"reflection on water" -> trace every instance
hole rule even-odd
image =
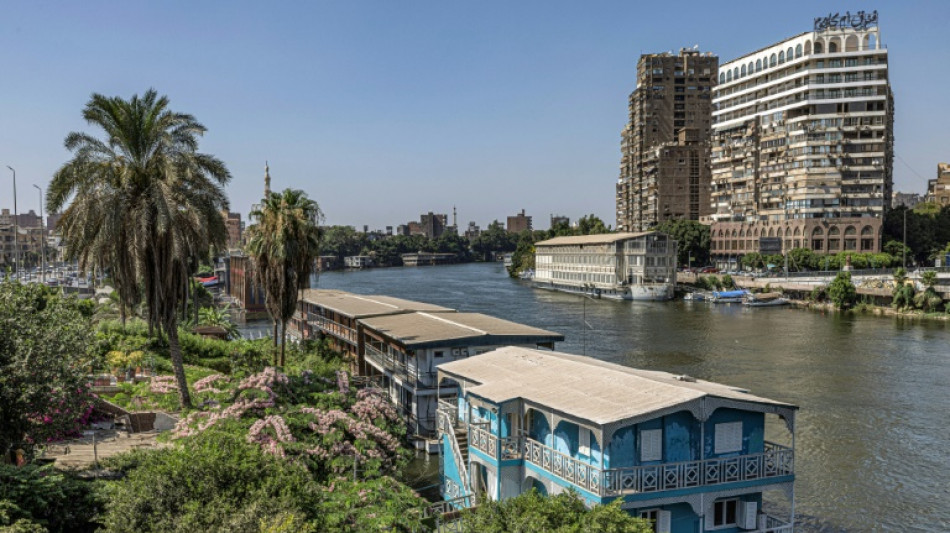
[[[504,275],[501,264],[473,264],[441,267],[403,268],[321,274],[317,286],[368,294],[383,294],[424,301],[468,311],[480,312],[562,333],[567,337],[558,350],[587,355],[625,365],[667,371],[740,386],[756,394],[800,405],[796,441],[796,515],[806,531],[864,531],[882,529],[950,532],[950,327],[945,323],[913,323],[877,317],[843,316],[784,308],[749,309],[741,306],[683,302],[615,302],[533,289]],[[585,332],[584,317],[593,329]]]

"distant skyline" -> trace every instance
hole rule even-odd
[[[273,189],[302,188],[322,206],[327,223],[379,229],[404,223],[430,211],[450,216],[455,205],[461,229],[473,220],[482,227],[525,209],[539,229],[547,228],[550,214],[569,216],[573,221],[590,212],[615,226],[615,186],[619,171],[621,131],[627,119],[627,96],[634,90],[639,54],[696,46],[719,56],[721,63],[812,28],[813,18],[834,12],[879,10],[882,43],[889,48],[891,84],[895,94],[895,191],[923,193],[939,162],[950,160],[948,133],[950,46],[946,33],[950,2],[924,2],[881,5],[803,1],[790,4],[679,2],[672,13],[668,4],[628,2],[348,2],[314,3],[190,2],[90,3],[29,2],[6,4],[0,32],[0,207],[13,209],[10,166],[16,168],[19,211],[39,210],[34,183],[45,189],[55,170],[70,158],[62,143],[71,130],[101,135],[83,122],[81,112],[93,92],[128,98],[152,87],[171,98],[171,109],[192,114],[209,129],[199,148],[224,160],[234,177],[227,190],[233,210],[245,215],[263,194],[264,161],[269,161]]]

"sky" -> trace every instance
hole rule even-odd
[[[716,2],[398,1],[272,2],[224,1],[97,2],[3,1],[0,33],[0,207],[13,207],[10,165],[16,169],[20,212],[39,208],[35,184],[45,188],[55,171],[72,156],[62,145],[69,131],[101,133],[82,121],[81,112],[93,92],[126,98],[153,88],[170,98],[172,110],[192,114],[208,128],[199,149],[223,159],[234,177],[227,188],[232,210],[244,214],[262,197],[264,162],[269,161],[273,189],[301,188],[321,205],[328,223],[377,228],[406,223],[429,211],[451,215],[455,205],[462,228],[471,220],[483,226],[524,209],[539,230],[547,227],[551,213],[576,218],[591,213],[615,224],[615,187],[619,171],[620,133],[627,120],[627,97],[634,90],[638,55],[695,46],[719,55],[721,63],[812,28],[814,18],[838,11],[879,10],[882,43],[889,48],[891,84],[895,94],[895,190],[923,193],[939,162],[950,160],[950,97],[949,2]]]

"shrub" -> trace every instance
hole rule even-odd
[[[54,469],[51,465],[41,466],[29,464],[22,467],[0,464],[0,502],[8,502],[0,507],[0,526],[10,526],[20,520],[37,523],[50,532],[94,531],[97,525],[94,520],[101,508],[101,502],[96,496],[89,482],[79,480],[64,472]]]
[[[724,274],[721,279],[721,284],[723,289],[731,289],[735,288],[735,284],[733,279],[730,274]]]
[[[839,272],[835,278],[828,287],[828,297],[838,309],[848,309],[852,307],[857,299],[857,294],[856,289],[851,280],[851,276],[849,272]]]
[[[823,302],[828,298],[826,286],[817,286],[813,288],[808,297],[809,300],[818,303]]]

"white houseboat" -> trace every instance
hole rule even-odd
[[[667,300],[673,297],[676,279],[677,242],[666,233],[655,232],[619,233],[579,236],[559,237],[535,243],[536,255],[534,279],[534,287],[587,294],[596,297],[630,300]]]

